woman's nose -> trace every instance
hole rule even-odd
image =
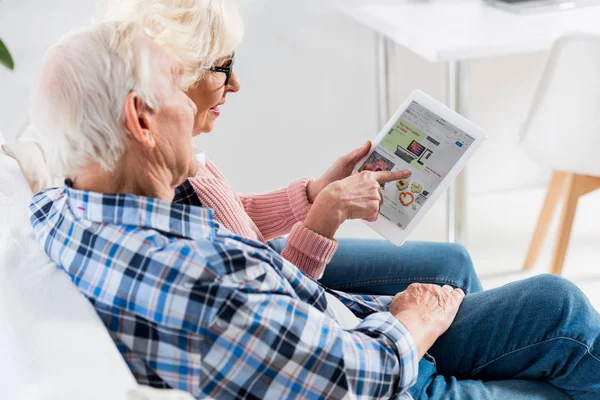
[[[233,70],[228,84],[226,90],[229,92],[238,92],[240,89],[241,85],[236,73],[235,70]]]

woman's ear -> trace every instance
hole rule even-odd
[[[125,125],[134,140],[147,149],[152,150],[156,145],[156,141],[151,129],[151,124],[150,111],[139,97],[138,94],[132,91],[127,96],[124,107]]]

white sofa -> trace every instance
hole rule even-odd
[[[113,400],[152,399],[188,399],[192,397],[179,391],[155,391],[139,387],[90,303],[78,292],[66,274],[52,263],[35,240],[29,223],[28,208],[32,193],[16,161],[0,150],[0,399],[15,400],[82,400],[109,399]],[[0,131],[0,146],[5,142]]]

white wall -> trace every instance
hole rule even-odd
[[[33,0],[0,0],[0,37],[9,48],[15,60],[15,72],[9,72],[6,68],[0,67],[0,128],[7,139],[14,137],[18,131],[27,120],[29,95],[38,72],[45,49],[58,40],[63,33],[89,23],[95,10],[95,0],[59,0],[55,1]]]
[[[209,136],[198,139],[234,184],[242,190],[266,190],[274,183],[281,184],[303,173],[318,174],[337,156],[376,135],[374,64],[374,37],[372,32],[337,11],[331,3],[315,0],[296,2],[285,0],[267,0],[260,2],[262,7],[254,8],[247,19],[247,34],[238,54],[238,71],[243,83],[242,92],[232,96],[222,115],[219,127]],[[470,61],[463,63],[464,83],[463,87],[464,113],[488,131],[491,138],[469,166],[473,191],[478,193],[517,187],[538,179],[539,170],[527,160],[515,144],[515,138],[528,109],[534,90],[545,62],[545,53]],[[401,48],[396,48],[392,67],[393,105],[398,105],[411,90],[420,88],[443,101],[445,96],[446,65],[429,63]],[[255,171],[266,171],[270,177],[266,182],[252,182]],[[268,156],[261,157],[265,144],[270,151]],[[221,152],[220,144],[227,142],[227,152]]]
[[[229,98],[222,112],[218,127],[212,134],[199,137],[198,142],[238,189],[244,191],[260,191],[283,185],[292,179],[306,175],[318,175],[339,155],[362,143],[373,136],[376,128],[373,73],[374,66],[372,34],[336,12],[326,2],[318,1],[303,2],[267,0],[247,11],[247,34],[236,56],[237,71],[242,83],[242,90]]]
[[[197,142],[217,164],[233,186],[242,192],[263,191],[284,185],[291,180],[304,175],[318,176],[335,158],[359,145],[376,134],[374,63],[374,36],[371,31],[336,11],[332,1],[316,0],[244,0],[243,8],[247,24],[247,34],[236,55],[237,72],[242,81],[242,92],[230,96],[214,132],[200,137]],[[542,182],[543,173],[519,150],[514,139],[524,118],[545,61],[545,53],[469,61],[463,64],[464,87],[463,98],[464,113],[489,132],[489,140],[469,165],[469,189],[472,194],[500,191]],[[0,127],[10,138],[25,120],[27,99],[43,50],[64,31],[88,22],[93,12],[93,0],[44,1],[40,0],[2,0],[0,4],[0,37],[6,40],[16,58],[17,72],[12,74],[0,68]],[[398,104],[413,88],[420,88],[441,100],[445,99],[445,65],[427,63],[407,50],[396,48],[392,64],[393,82],[393,104]]]

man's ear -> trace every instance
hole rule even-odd
[[[132,91],[127,96],[124,107],[125,125],[134,140],[135,140],[141,145],[150,150],[154,149],[156,142],[155,138],[150,128],[150,111],[140,98],[138,94]]]

